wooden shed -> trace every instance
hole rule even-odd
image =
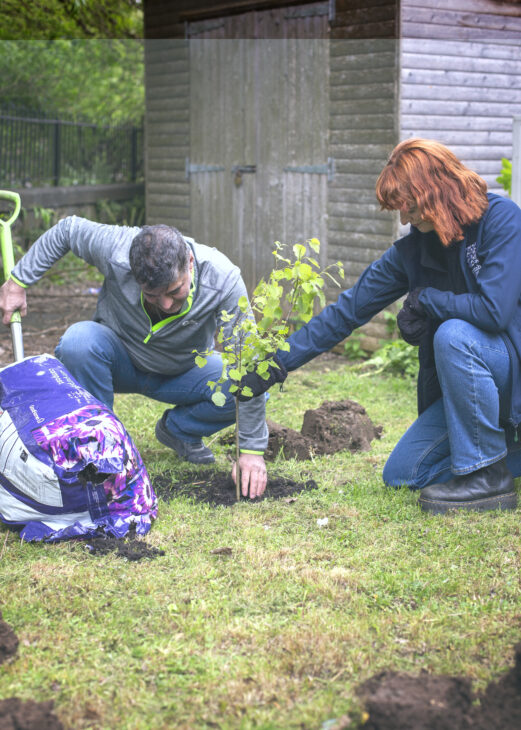
[[[322,262],[343,261],[349,287],[369,263],[380,255],[400,233],[397,215],[380,211],[374,195],[374,183],[392,148],[402,139],[416,135],[440,140],[486,179],[491,190],[500,191],[496,181],[503,157],[512,157],[512,116],[521,115],[521,4],[491,0],[331,0],[310,2],[286,0],[145,0],[146,72],[146,183],[147,221],[174,225],[200,242],[218,247],[240,266],[250,289],[272,266],[273,241],[293,243],[315,236],[322,241]],[[365,328],[370,336],[384,336],[383,325],[376,320]]]

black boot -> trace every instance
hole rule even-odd
[[[422,489],[419,499],[419,503],[422,509],[431,513],[438,514],[454,509],[477,510],[481,511],[497,509],[514,509],[517,504],[517,496],[515,490],[513,477],[506,466],[505,460],[502,460],[465,475],[455,477],[445,483],[434,484]]]

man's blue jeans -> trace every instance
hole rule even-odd
[[[73,325],[64,333],[56,349],[56,356],[83,387],[109,407],[113,407],[114,393],[139,393],[156,400],[176,406],[169,413],[165,423],[169,431],[182,440],[195,443],[203,436],[208,436],[235,422],[235,399],[223,384],[226,401],[225,406],[216,406],[211,399],[212,392],[207,385],[207,381],[218,381],[222,371],[221,357],[216,353],[208,357],[206,366],[202,368],[195,367],[179,376],[169,376],[146,373],[139,370],[132,363],[126,349],[113,331],[104,325],[91,321],[83,321]]]
[[[446,482],[454,476],[467,474],[507,457],[507,465],[514,477],[521,476],[521,444],[513,427],[505,423],[510,411],[510,387],[511,365],[508,351],[501,336],[488,333],[463,320],[451,319],[441,324],[436,333],[434,341],[436,367],[443,397],[423,412],[402,437],[391,454],[384,468],[383,479],[387,486],[407,485],[412,489],[422,488],[430,484]]]

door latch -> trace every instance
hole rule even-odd
[[[234,177],[234,183],[236,187],[240,187],[242,184],[242,175],[245,174],[256,173],[256,165],[237,165],[232,168],[231,172]]]

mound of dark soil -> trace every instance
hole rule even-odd
[[[0,665],[9,658],[15,655],[19,644],[18,638],[9,624],[1,620],[2,615],[0,612]]]
[[[356,451],[369,451],[373,438],[381,438],[382,427],[374,425],[362,406],[351,400],[342,401],[326,401],[319,408],[307,410],[304,415],[300,433],[272,422],[268,422],[269,432],[269,440],[265,458],[271,460],[281,453],[286,458],[294,458],[298,460],[306,460],[315,455],[333,454],[343,450]]]
[[[107,535],[103,535],[87,539],[83,544],[86,549],[93,555],[102,556],[113,553],[130,561],[138,561],[147,558],[153,558],[164,555],[165,551],[161,549],[149,546],[142,540],[134,538],[121,539]]]
[[[159,498],[167,502],[178,496],[188,496],[199,502],[207,503],[213,506],[231,506],[236,504],[236,488],[229,472],[202,470],[198,470],[184,475],[178,479],[171,471],[152,476],[153,487]],[[296,482],[290,479],[268,475],[268,481],[266,490],[263,496],[254,500],[244,499],[253,502],[259,502],[266,498],[281,499],[303,491],[317,488],[316,482],[312,480],[304,482]]]
[[[52,711],[53,705],[52,701],[44,702],[35,702],[31,700],[23,701],[17,698],[8,698],[10,699],[0,700],[0,730],[63,730],[63,725],[54,714]]]
[[[496,682],[491,682],[483,693],[475,695],[472,691],[470,680],[466,678],[429,675],[426,671],[416,677],[392,672],[382,672],[361,685],[358,692],[370,717],[363,727],[367,730],[486,730],[519,730],[521,726],[521,643],[515,647],[515,666]]]
[[[443,730],[453,730],[464,727],[462,724],[471,706],[473,697],[470,680],[443,676],[431,676],[426,672],[417,677],[390,672],[383,672],[368,680],[358,689],[370,718],[364,726],[368,730],[426,730],[430,729]]]

